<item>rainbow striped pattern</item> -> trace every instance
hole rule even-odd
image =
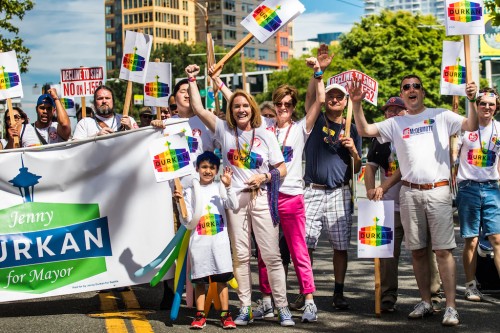
[[[385,172],[385,177],[389,177],[393,175],[396,170],[398,169],[399,165],[398,161],[396,160],[392,160],[394,161],[389,161],[388,169]]]
[[[478,148],[477,149],[473,149],[468,151],[467,156],[467,162],[471,165],[479,167],[490,167],[494,165],[496,160],[496,155],[495,151],[489,150],[485,153],[482,149]]]
[[[447,10],[447,14],[450,20],[460,22],[471,22],[480,20],[482,16],[482,9],[479,3],[472,2],[468,1],[459,1],[461,2],[456,2],[449,5]]]
[[[431,125],[435,123],[435,120],[433,119],[426,119],[428,120],[424,120],[424,124],[429,125]]]
[[[257,169],[261,167],[263,163],[263,157],[258,154],[254,152],[251,152],[249,157],[247,152],[243,152],[241,157],[236,149],[230,149],[227,154],[227,157],[230,163],[234,166],[243,169]]]
[[[198,235],[202,235],[211,236],[218,234],[224,230],[224,221],[222,215],[216,214],[210,214],[210,204],[206,208],[208,213],[200,218],[199,222],[196,228]]]
[[[170,88],[168,84],[161,82],[157,81],[159,80],[159,76],[157,74],[155,82],[149,82],[145,84],[145,91],[146,95],[156,98],[158,98],[167,97],[170,93]]]
[[[443,77],[445,81],[446,82],[457,85],[464,84],[466,81],[466,67],[464,66],[458,65],[455,65],[451,66],[446,66],[444,70]]]
[[[282,7],[278,6],[275,11],[264,5],[260,5],[253,13],[253,17],[258,25],[270,32],[278,30],[281,26],[282,22],[278,15],[277,16],[276,10],[278,10]]]
[[[193,153],[197,151],[199,144],[198,139],[194,137],[186,136],[187,142],[188,140],[188,145],[190,153]]]
[[[140,71],[144,70],[146,63],[145,58],[141,56],[136,53],[137,49],[137,48],[134,47],[134,53],[125,54],[123,60],[122,66],[130,71]]]
[[[5,67],[0,67],[0,90],[4,90],[12,88],[18,85],[20,81],[20,78],[18,74],[14,72],[5,72]]]
[[[393,232],[390,227],[379,226],[376,224],[379,220],[376,216],[373,220],[374,222],[374,226],[363,227],[359,232],[358,236],[361,243],[366,245],[373,246],[380,246],[392,243],[393,237]]]
[[[176,171],[190,164],[190,159],[189,152],[184,149],[168,149],[162,153],[155,155],[153,161],[155,169],[159,172],[171,172]],[[169,147],[170,143],[166,141],[166,146]]]
[[[75,108],[75,105],[74,100],[67,98],[60,98],[60,101],[64,108],[67,109]]]
[[[290,162],[293,158],[293,148],[289,146],[285,146],[284,149],[282,146],[283,152],[284,162]]]

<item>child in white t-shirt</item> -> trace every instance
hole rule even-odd
[[[224,209],[238,209],[237,197],[231,187],[232,169],[226,166],[220,178],[222,182],[215,182],[213,178],[217,175],[221,160],[212,152],[206,151],[197,157],[196,169],[199,174],[199,182],[195,179],[192,187],[185,188],[184,197],[188,214],[186,220],[181,222],[188,228],[192,230],[189,246],[189,251],[191,263],[191,282],[196,285],[195,290],[195,296],[197,312],[191,324],[191,328],[203,328],[206,323],[206,316],[204,312],[205,296],[205,284],[211,282],[217,282],[217,293],[220,297],[221,307],[221,323],[224,328],[235,328],[236,326],[228,310],[228,291],[227,284],[233,277],[233,271],[229,238],[227,230],[227,220]],[[173,195],[177,198],[183,197],[179,191],[175,191]]]

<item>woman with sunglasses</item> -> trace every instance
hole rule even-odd
[[[10,149],[14,148],[14,137],[19,137],[20,147],[29,147],[38,145],[39,141],[34,130],[33,126],[29,124],[29,120],[25,112],[21,109],[17,107],[13,107],[12,113],[13,111],[14,124],[11,124],[10,117],[10,109],[4,115],[4,132],[7,133],[7,140],[5,143],[1,143],[4,149]]]
[[[252,96],[243,90],[236,90],[229,99],[226,114],[226,121],[221,120],[214,114],[204,109],[196,82],[196,77],[200,70],[198,65],[188,65],[185,70],[188,77],[191,104],[195,113],[215,135],[215,139],[220,142],[224,164],[233,170],[233,186],[239,201],[239,210],[228,211],[228,228],[232,248],[234,273],[239,285],[237,291],[240,302],[240,311],[234,322],[238,325],[247,325],[253,321],[251,302],[251,294],[252,286],[250,270],[251,245],[250,234],[253,230],[264,261],[268,268],[271,288],[280,316],[280,325],[285,326],[295,325],[288,307],[285,277],[278,246],[278,237],[279,227],[272,222],[265,186],[268,181],[277,181],[286,175],[286,167],[278,143],[273,137],[272,133],[262,127],[262,119],[259,108]]]

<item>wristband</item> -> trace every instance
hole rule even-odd
[[[314,78],[321,78],[323,74],[323,71],[321,70],[317,72],[314,72]]]
[[[191,82],[196,82],[196,78],[194,77],[188,77],[188,81]]]
[[[476,98],[470,99],[467,97],[467,99],[470,100],[468,101],[473,103],[477,101],[477,99]]]
[[[218,87],[220,91],[225,84],[224,81],[221,81],[221,83]]]

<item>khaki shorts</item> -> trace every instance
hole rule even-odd
[[[449,186],[438,187],[430,190],[424,190],[412,189],[403,185],[400,191],[400,204],[401,220],[404,230],[406,247],[410,250],[417,250],[427,247],[429,235],[433,251],[434,250],[454,249],[456,246],[453,220],[452,201]]]

